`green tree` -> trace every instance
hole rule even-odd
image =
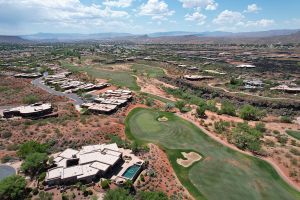
[[[46,153],[40,153],[36,152],[36,153],[29,154],[24,161],[21,166],[21,170],[26,173],[27,173],[32,176],[36,175],[37,174],[43,170],[45,169],[47,160],[48,160],[48,157]]]
[[[35,141],[29,141],[20,145],[18,152],[17,150],[17,155],[21,158],[26,158],[26,156],[36,152],[41,153],[46,153],[49,147],[49,145],[47,144],[41,144]]]
[[[196,110],[197,116],[200,117],[204,117],[205,116],[206,106],[198,106]]]
[[[107,192],[106,193],[104,197],[104,200],[134,200],[134,198],[130,195],[128,191],[122,188],[116,188],[118,189],[110,190]]]
[[[26,197],[25,190],[26,186],[26,182],[24,178],[18,175],[15,175],[4,178],[1,182],[0,180],[0,199],[5,200],[15,200],[24,199],[25,195]]]
[[[241,107],[240,112],[240,117],[245,120],[259,120],[266,115],[265,114],[265,113],[254,107],[250,105],[243,105],[245,106]]]
[[[152,192],[142,191],[138,193],[137,198],[139,200],[168,200],[168,196],[165,193],[161,192]]]

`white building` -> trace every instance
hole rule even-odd
[[[92,182],[96,177],[100,177],[104,175],[111,169],[119,163],[122,159],[122,153],[114,142],[113,144],[90,145],[82,147],[82,149],[78,151],[73,149],[67,149],[58,155],[54,160],[56,167],[49,169],[46,175],[45,181],[49,185],[67,184],[74,183],[78,181],[88,182]]]

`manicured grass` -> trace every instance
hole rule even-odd
[[[95,67],[78,67],[70,64],[64,63],[63,66],[73,72],[77,72],[82,71],[95,78],[108,79],[110,83],[111,83],[117,86],[121,86],[126,87],[132,90],[138,91],[141,88],[137,85],[136,80],[136,78],[132,75],[130,71],[111,71]]]
[[[292,137],[298,140],[300,140],[300,131],[298,131],[286,130],[286,133]]]
[[[133,70],[135,71],[136,75],[142,75],[146,76],[150,78],[156,78],[164,75],[165,74],[163,70],[161,68],[148,65],[142,64],[134,64],[132,67]]]
[[[245,155],[224,146],[218,143],[205,134],[197,127],[191,123],[182,119],[171,113],[160,112],[149,109],[138,108],[130,112],[126,119],[126,133],[129,139],[133,139],[140,143],[150,142],[157,144],[165,150],[176,173],[182,183],[196,199],[229,200],[238,200],[269,199],[274,200],[291,199],[300,199],[300,193],[295,190],[282,180],[273,168],[267,163],[257,158]],[[192,167],[185,168],[177,164],[176,160],[180,155],[180,151],[194,151],[201,154],[203,158],[200,162],[196,162]],[[166,122],[158,122],[156,118],[160,115],[165,115],[169,120]]]

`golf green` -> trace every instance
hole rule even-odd
[[[245,155],[220,144],[209,137],[193,124],[171,113],[159,112],[151,109],[137,108],[129,113],[126,120],[126,133],[129,139],[135,140],[141,143],[151,142],[160,146],[165,150],[178,177],[182,183],[196,199],[229,200],[248,200],[259,199],[264,200],[268,199],[273,200],[287,200],[300,199],[300,193],[284,182],[272,167],[264,161],[257,158]],[[176,163],[176,159],[181,156],[181,151],[195,151],[202,155],[203,159],[187,168],[182,167]],[[164,122],[160,122],[156,119],[162,115],[167,117],[168,121]]]

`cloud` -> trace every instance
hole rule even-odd
[[[244,15],[239,12],[225,10],[219,14],[213,21],[213,23],[218,25],[221,26],[221,29],[226,30],[234,30],[242,27],[243,28],[254,28],[269,27],[275,24],[275,21],[271,19],[262,19],[254,21],[247,20]]]
[[[197,22],[198,25],[202,25],[205,24],[205,19],[206,21],[207,16],[204,15],[199,12],[194,12],[194,13],[190,15],[190,14],[185,15],[185,20],[189,21],[193,21]]]
[[[141,5],[139,9],[139,15],[144,16],[151,16],[153,20],[166,20],[168,16],[172,16],[175,12],[175,11],[169,9],[168,4],[163,1],[157,0],[148,0],[147,3]]]
[[[122,20],[129,18],[129,14],[124,11],[113,10],[109,7],[101,7],[101,5],[95,4],[87,5],[83,4],[78,0],[9,0],[11,1],[0,0],[0,26],[6,24],[7,26],[32,27],[32,29],[38,26],[47,30],[55,27],[62,29],[65,27],[69,27],[78,28],[79,31],[89,28],[93,30],[92,28],[102,25],[106,22],[118,22],[120,25]]]
[[[246,13],[256,13],[261,10],[263,10],[255,4],[250,4],[252,5],[248,5],[246,10],[243,11]]]
[[[236,24],[242,21],[245,17],[239,12],[232,11],[226,10],[225,10],[219,14],[213,21],[213,23],[221,25],[229,24],[228,25]]]
[[[130,7],[132,4],[134,0],[104,0],[103,5],[111,7],[119,7],[123,8]]]
[[[207,10],[216,10],[218,6],[218,2],[217,4],[214,0],[179,0],[182,4],[183,8],[195,8],[199,10],[203,8]]]
[[[260,19],[262,20],[252,21],[241,22],[237,24],[238,26],[249,27],[268,27],[275,24],[275,21],[270,19]]]

